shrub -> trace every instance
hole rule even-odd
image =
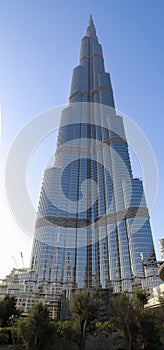
[[[10,327],[3,327],[5,328],[0,328],[0,344],[12,344],[12,336]]]

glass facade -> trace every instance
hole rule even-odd
[[[35,272],[36,290],[44,291],[46,295],[56,295],[64,290],[80,288],[92,288],[107,289],[112,287],[114,292],[127,290],[131,291],[140,284],[143,288],[149,288],[154,286],[158,283],[156,261],[148,211],[141,179],[133,178],[126,137],[122,117],[116,115],[110,74],[105,72],[103,55],[101,46],[98,41],[92,18],[90,19],[86,34],[81,42],[80,61],[79,66],[74,69],[73,74],[68,108],[62,111],[54,164],[45,170],[40,197],[31,260],[31,271]]]

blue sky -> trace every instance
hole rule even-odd
[[[151,217],[152,228],[158,257],[159,257],[158,239],[164,236],[163,226],[164,170],[163,154],[164,144],[163,129],[164,125],[163,116],[164,82],[164,50],[163,46],[164,26],[164,1],[134,0],[74,1],[38,0],[0,0],[0,41],[1,45],[0,66],[0,100],[2,112],[2,125],[1,160],[2,164],[1,175],[1,187],[2,191],[1,210],[0,278],[8,273],[14,264],[12,259],[13,255],[21,267],[20,251],[23,251],[25,265],[29,264],[32,241],[17,225],[10,214],[4,193],[4,175],[5,161],[9,148],[18,133],[31,118],[49,108],[67,103],[71,82],[72,70],[78,63],[80,44],[80,40],[84,36],[90,13],[92,13],[99,40],[103,47],[106,71],[110,71],[113,85],[116,107],[130,117],[141,127],[148,139],[154,151],[158,166],[159,176],[159,188],[156,202]],[[27,182],[31,197],[35,201],[37,201],[43,168],[54,150],[55,144],[55,135],[51,135],[37,149],[29,166]],[[134,163],[135,176],[140,176],[140,170]]]

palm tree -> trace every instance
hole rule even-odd
[[[100,302],[96,299],[95,298],[91,298],[90,293],[89,291],[77,291],[73,296],[72,301],[71,299],[70,309],[72,313],[73,319],[78,324],[80,333],[80,345],[79,343],[80,350],[84,350],[85,348],[86,328],[87,324],[91,321],[95,320]]]

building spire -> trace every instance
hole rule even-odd
[[[93,21],[92,16],[90,13],[89,21],[89,25],[91,25],[91,22],[93,25]]]
[[[91,13],[90,15],[87,29],[86,34],[88,37],[94,37],[97,41],[98,39],[96,35],[96,31],[92,17]]]
[[[93,22],[92,15],[90,15],[87,29],[86,34],[82,39],[81,44],[79,65],[74,69],[72,79],[71,89],[69,101],[72,103],[75,102],[93,102],[102,104],[107,105],[115,109],[114,103],[112,87],[110,76],[110,74],[105,71],[103,55],[101,44],[100,44],[96,35],[96,30]]]

